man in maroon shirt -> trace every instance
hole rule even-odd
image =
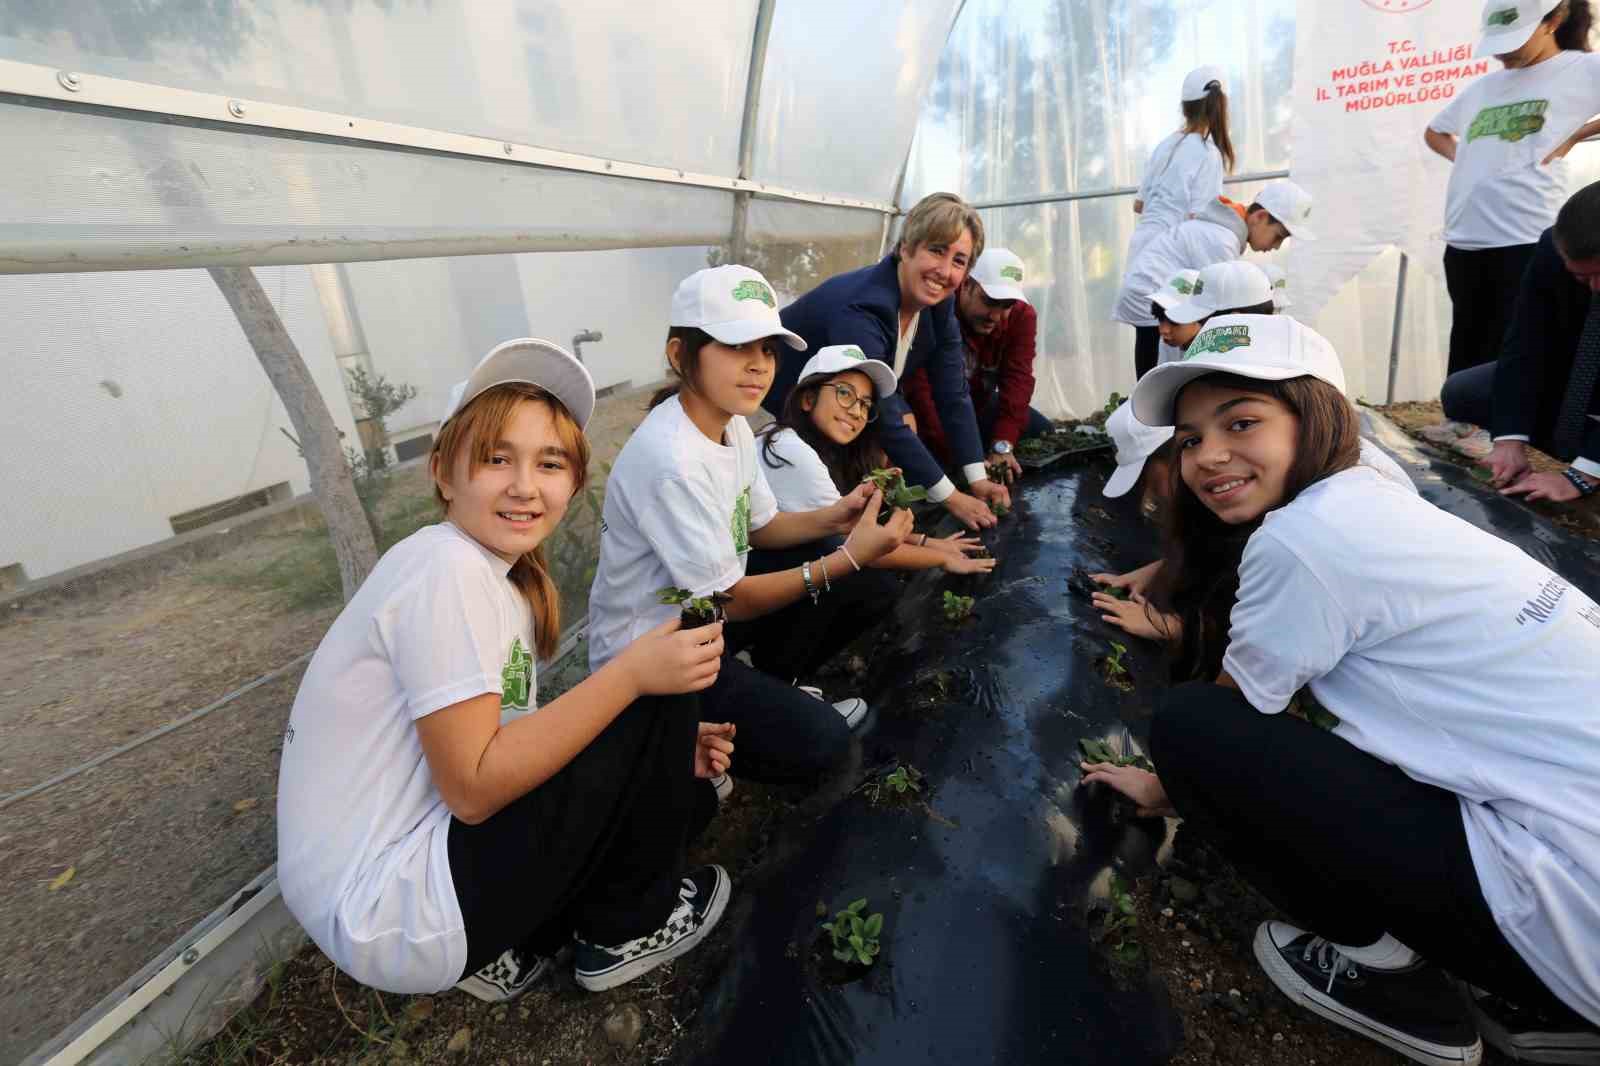
[[[987,463],[1008,465],[1014,476],[1022,471],[1012,452],[1017,441],[1024,436],[1036,436],[1051,429],[1051,422],[1030,406],[1035,384],[1033,365],[1036,349],[1037,316],[1020,288],[1025,272],[1021,259],[1005,248],[986,248],[955,296],[957,317],[964,340],[970,392],[981,435],[988,444]],[[916,431],[933,455],[948,465],[950,457],[925,371],[920,369],[902,379],[901,390],[912,409]]]

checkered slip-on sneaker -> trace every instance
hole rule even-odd
[[[858,697],[851,697],[832,704],[844,719],[848,727],[854,731],[865,720],[869,707],[866,701]],[[825,699],[822,689],[812,686],[796,685],[799,690],[819,700]]]
[[[553,962],[552,958],[526,953],[515,947],[505,951],[496,959],[479,971],[462,979],[454,987],[482,1001],[493,1003],[510,1001],[524,993],[551,970]]]
[[[1258,927],[1253,950],[1270,980],[1291,1000],[1336,1024],[1386,1046],[1413,1061],[1434,1066],[1479,1066],[1484,1046],[1464,1003],[1445,972],[1423,960],[1395,970],[1371,968],[1349,960],[1331,942],[1282,922],[1268,921]]]
[[[651,934],[614,946],[603,946],[576,939],[575,979],[578,985],[590,991],[602,991],[624,984],[693,949],[720,921],[731,893],[731,881],[723,868],[714,864],[699,868],[683,878],[678,903],[665,925]]]

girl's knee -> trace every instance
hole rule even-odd
[[[1219,726],[1223,715],[1237,712],[1243,701],[1237,690],[1207,682],[1191,681],[1170,688],[1156,708],[1150,730],[1151,754],[1159,772],[1169,772],[1189,763],[1195,755],[1221,743],[1227,731]]]

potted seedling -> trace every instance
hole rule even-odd
[[[1098,661],[1104,682],[1112,687],[1125,691],[1131,691],[1133,687],[1131,672],[1124,660],[1128,648],[1119,642],[1110,641],[1108,654]]]
[[[725,605],[733,600],[732,594],[721,591],[713,592],[703,597],[695,597],[689,590],[673,587],[667,587],[658,591],[658,601],[663,604],[679,606],[682,629],[687,630],[703,627],[725,619]]]
[[[959,595],[950,590],[945,590],[941,602],[941,609],[946,621],[952,625],[958,625],[969,617],[973,610],[975,602],[974,598],[970,596]]]
[[[880,940],[884,922],[882,913],[867,914],[868,899],[860,898],[850,903],[830,921],[821,924],[816,953],[824,958],[823,976],[831,983],[842,983],[862,977],[878,958],[881,952]]]
[[[879,517],[879,524],[886,524],[895,509],[908,508],[914,503],[925,501],[927,497],[927,490],[921,486],[908,486],[900,472],[879,468],[871,471],[864,480],[873,483],[883,494],[883,504]]]

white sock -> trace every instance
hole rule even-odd
[[[1397,970],[1413,964],[1421,959],[1416,952],[1386,932],[1378,941],[1364,947],[1353,947],[1330,942],[1346,958],[1368,968],[1379,970]]]

